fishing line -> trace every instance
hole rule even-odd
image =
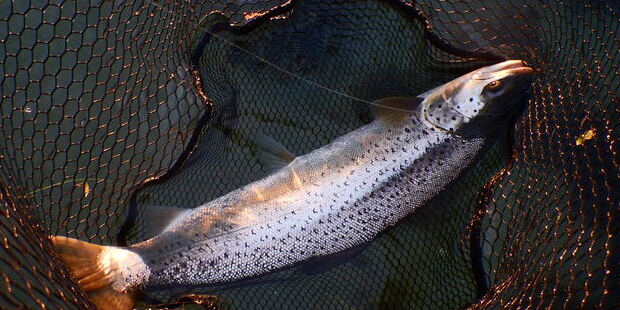
[[[401,109],[390,106],[381,105],[374,102],[368,101],[360,98],[335,89],[333,89],[317,82],[311,80],[303,76],[288,70],[256,54],[248,49],[241,46],[232,41],[225,38],[210,30],[205,27],[195,23],[188,22],[211,36],[220,40],[246,54],[254,58],[268,66],[278,71],[288,75],[310,85],[326,91],[352,100],[387,109],[409,113],[413,113],[413,110]],[[155,1],[151,0],[147,0],[145,1],[165,11],[169,14],[178,18],[183,19],[183,16],[174,12]]]

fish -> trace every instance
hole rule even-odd
[[[140,292],[169,287],[193,287],[232,282],[259,276],[317,258],[325,258],[368,243],[436,196],[467,169],[494,139],[505,133],[523,109],[534,71],[521,60],[509,60],[473,71],[415,97],[390,97],[374,101],[375,120],[305,155],[295,156],[276,140],[257,134],[253,137],[260,158],[273,172],[265,177],[193,209],[162,207],[152,209],[154,216],[145,222],[161,231],[150,239],[127,247],[104,246],[62,236],[51,236],[55,251],[98,309],[132,309]]]

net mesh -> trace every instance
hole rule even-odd
[[[368,245],[345,257],[284,270],[246,282],[187,290],[150,292],[146,302],[161,303],[190,292],[215,295],[220,308],[353,308],[490,309],[498,308],[611,309],[620,307],[619,255],[620,178],[618,148],[620,93],[620,8],[616,1],[451,0],[407,1],[340,1],[325,0],[285,1],[7,1],[0,2],[0,133],[1,237],[0,267],[0,308],[88,308],[84,295],[53,256],[46,235],[59,234],[103,244],[130,244],[151,237],[140,228],[144,213],[154,206],[194,207],[268,174],[256,158],[250,137],[257,132],[271,137],[299,156],[373,119],[367,101],[389,96],[416,95],[471,70],[500,59],[523,59],[538,70],[529,104],[509,136],[497,142],[472,170],[422,209]]]

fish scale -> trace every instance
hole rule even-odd
[[[367,242],[434,196],[458,175],[473,159],[484,143],[483,139],[466,140],[426,127],[413,113],[407,122],[398,127],[392,127],[376,121],[338,139],[328,146],[298,158],[282,170],[263,180],[253,183],[201,207],[166,231],[142,245],[137,245],[132,248],[143,257],[152,257],[148,264],[152,272],[147,286],[167,286],[171,281],[180,285],[193,285],[226,282],[250,277],[314,257],[333,254]],[[267,191],[274,188],[282,188],[283,194],[262,202],[256,198],[256,192]],[[181,243],[192,244],[191,248],[181,247],[171,252],[163,250],[178,247]],[[297,176],[299,184],[293,184],[293,176]],[[195,233],[197,226],[202,227],[200,234]],[[326,163],[317,168],[317,161]],[[223,211],[227,216],[218,216]]]

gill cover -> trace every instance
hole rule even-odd
[[[525,102],[524,98],[530,84],[533,70],[519,60],[510,60],[474,71],[434,90],[428,97],[422,109],[422,120],[435,130],[453,132],[457,135],[465,137],[494,136],[498,135],[509,119],[520,113]]]

